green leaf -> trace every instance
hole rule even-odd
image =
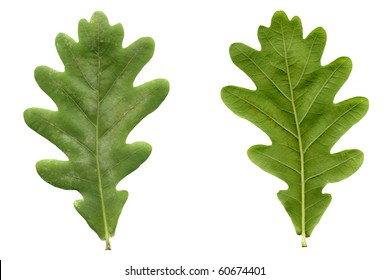
[[[252,162],[264,170],[279,178],[288,184],[288,189],[279,191],[278,197],[292,220],[297,234],[302,236],[302,246],[306,247],[306,237],[309,237],[330,203],[332,195],[321,193],[326,184],[340,181],[348,177],[358,170],[363,161],[363,153],[358,150],[347,150],[333,154],[329,153],[339,138],[364,116],[368,109],[368,99],[361,97],[356,97],[334,104],[334,96],[348,78],[352,68],[351,60],[343,56],[325,66],[321,66],[320,60],[325,46],[326,34],[322,28],[316,28],[303,40],[301,20],[296,16],[290,21],[284,12],[279,11],[274,14],[270,27],[259,26],[258,36],[262,49],[258,51],[240,43],[233,44],[230,48],[230,54],[234,63],[250,77],[256,86],[256,90],[249,90],[241,87],[229,86],[223,88],[221,93],[223,101],[235,114],[250,121],[266,133],[272,141],[272,145],[255,145],[248,150],[248,155]]]
[[[89,22],[83,19],[79,23],[79,43],[62,33],[56,37],[56,48],[65,66],[65,72],[59,72],[44,66],[36,67],[35,78],[40,87],[57,105],[59,111],[53,111],[37,108],[30,108],[23,113],[28,126],[49,140],[66,154],[68,161],[52,160],[40,160],[36,166],[37,172],[47,182],[56,187],[68,190],[77,190],[84,198],[74,202],[75,208],[102,240],[106,240],[106,249],[110,249],[110,237],[114,236],[119,216],[129,194],[126,190],[117,191],[116,186],[123,178],[136,169],[147,159],[151,152],[151,146],[143,141],[126,145],[126,138],[133,128],[146,116],[155,110],[167,96],[169,85],[166,80],[159,79],[134,87],[133,83],[138,73],[151,58],[154,51],[154,41],[150,38],[141,38],[126,48],[122,48],[124,32],[121,24],[110,26],[106,17],[102,12],[95,12]]]

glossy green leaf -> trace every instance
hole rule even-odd
[[[102,12],[95,12],[89,22],[83,19],[79,23],[79,43],[64,34],[59,34],[56,39],[56,48],[65,66],[65,72],[59,72],[44,66],[36,67],[35,78],[40,87],[57,105],[58,111],[53,111],[37,108],[31,108],[25,111],[24,116],[27,125],[53,143],[67,155],[69,161],[51,160],[40,160],[36,166],[37,172],[47,182],[56,187],[68,190],[76,190],[82,195],[83,199],[75,201],[74,205],[76,209],[102,240],[106,240],[106,249],[110,249],[109,238],[114,235],[119,216],[129,194],[126,190],[116,191],[116,186],[123,178],[136,169],[147,159],[151,152],[151,146],[143,141],[126,145],[126,138],[133,128],[146,116],[155,110],[165,98],[170,88],[167,80],[159,79],[134,87],[133,82],[140,71],[151,58],[154,51],[154,41],[150,38],[142,38],[125,48],[121,48],[124,35],[123,27],[119,24],[110,26],[106,17]]]
[[[250,121],[266,133],[272,141],[272,145],[255,145],[248,150],[248,156],[256,165],[287,183],[289,189],[279,191],[278,197],[292,220],[297,234],[302,236],[302,246],[306,246],[306,237],[309,237],[331,201],[331,195],[322,192],[326,184],[340,181],[348,177],[358,170],[363,161],[363,153],[358,150],[348,150],[331,154],[331,149],[344,133],[362,118],[368,110],[368,100],[362,97],[357,97],[335,104],[334,99],[337,92],[348,78],[352,68],[351,60],[343,56],[325,66],[321,66],[320,60],[325,46],[326,34],[322,28],[316,28],[303,40],[301,20],[296,16],[290,21],[284,12],[279,11],[274,14],[270,28],[259,26],[258,36],[262,49],[258,51],[240,43],[233,44],[230,48],[230,54],[234,63],[250,77],[256,86],[256,91],[234,86],[228,86],[222,89],[222,100],[235,114]]]

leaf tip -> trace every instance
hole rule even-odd
[[[229,108],[231,108],[230,104],[232,103],[231,100],[232,95],[234,95],[234,92],[237,91],[237,87],[233,86],[226,86],[221,89],[221,98],[225,105]]]
[[[286,13],[282,10],[279,10],[275,12],[272,18],[272,21],[277,20],[288,20],[288,17]]]
[[[282,25],[289,22],[289,19],[287,15],[284,11],[280,10],[278,11],[276,11],[272,17],[271,21],[271,25],[270,28],[272,29],[273,27]]]
[[[361,97],[362,103],[366,108],[366,114],[369,108],[369,100],[365,97]]]
[[[242,46],[242,43],[240,43],[236,42],[236,43],[231,44],[229,48],[229,53],[232,54],[232,52],[238,49],[241,44]]]
[[[91,18],[90,22],[93,23],[104,24],[108,25],[109,23],[107,16],[101,11],[95,11],[91,17]]]
[[[61,33],[58,34],[55,39],[55,46],[62,60],[64,61],[64,56],[67,52],[67,50],[72,49],[73,49],[76,43],[71,37],[66,34],[61,32]]]
[[[155,42],[153,38],[149,37],[143,37],[138,40],[142,43],[142,44],[147,46],[154,51],[155,47]]]
[[[29,123],[29,121],[31,117],[31,112],[33,108],[29,108],[25,110],[24,110],[23,114],[23,118],[26,124],[28,125]]]
[[[319,35],[320,36],[325,37],[326,40],[326,30],[322,27],[320,26],[316,28],[309,34],[315,34],[318,40]]]
[[[34,78],[37,79],[37,76],[41,75],[42,72],[46,66],[40,65],[42,66],[37,66],[34,70]]]
[[[164,99],[162,100],[164,100],[167,95],[168,95],[170,88],[170,84],[168,80],[166,79],[160,79],[156,80],[160,83],[161,90],[161,94],[162,94]]]

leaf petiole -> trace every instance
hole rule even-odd
[[[303,232],[301,236],[302,236],[302,243],[301,241],[302,244],[303,249],[305,247],[307,247],[306,238],[306,236]]]
[[[105,250],[111,250],[111,246],[109,238],[107,238],[106,241],[106,246]]]

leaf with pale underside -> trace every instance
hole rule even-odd
[[[279,191],[278,197],[292,220],[297,234],[302,236],[302,246],[306,247],[306,237],[309,237],[330,203],[331,195],[322,192],[326,184],[340,181],[348,177],[358,170],[363,161],[363,152],[354,149],[331,154],[330,151],[343,134],[362,118],[368,110],[368,99],[361,97],[356,97],[334,104],[334,96],[347,79],[352,69],[351,59],[342,56],[324,67],[320,62],[326,40],[326,32],[321,28],[316,28],[304,39],[300,18],[295,17],[290,20],[283,11],[274,13],[270,27],[259,26],[258,36],[262,49],[258,51],[240,43],[233,44],[230,48],[230,54],[233,62],[250,77],[256,86],[255,91],[233,86],[224,87],[221,93],[223,101],[235,114],[250,121],[266,133],[272,141],[272,145],[255,145],[248,150],[248,155],[253,163],[287,183],[289,189]]]
[[[95,12],[89,22],[82,19],[79,23],[79,43],[64,34],[59,34],[56,39],[56,48],[65,67],[65,72],[59,72],[44,66],[36,67],[35,78],[39,86],[56,104],[58,111],[53,111],[37,108],[31,108],[25,111],[24,116],[27,125],[53,143],[67,155],[69,161],[51,160],[40,160],[36,166],[37,172],[47,182],[56,187],[68,190],[77,190],[83,198],[74,202],[75,208],[102,240],[106,240],[106,249],[110,249],[109,238],[114,235],[120,213],[128,197],[128,192],[124,190],[117,191],[116,186],[123,178],[136,169],[147,159],[151,152],[151,146],[143,141],[126,145],[126,138],[133,128],[146,116],[155,110],[164,100],[169,90],[169,83],[165,80],[159,79],[134,87],[133,82],[140,71],[151,58],[154,51],[154,41],[150,38],[142,38],[125,48],[121,48],[124,35],[123,27],[119,24],[110,26],[106,17],[102,12]]]

